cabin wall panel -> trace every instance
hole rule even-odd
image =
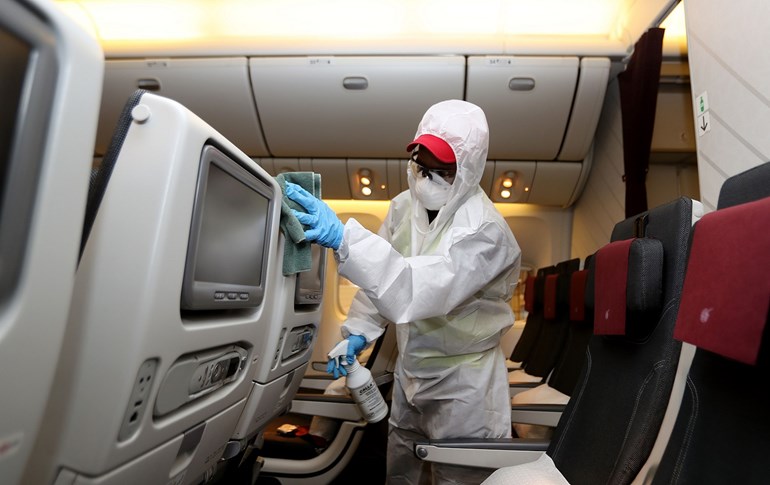
[[[583,192],[574,207],[574,213],[571,252],[571,257],[584,259],[609,241],[612,229],[616,223],[623,219],[625,211],[624,202],[625,187],[622,180],[623,168],[623,151],[619,88],[617,81],[613,80],[607,88],[604,107],[596,134],[593,167]]]
[[[693,102],[696,110],[693,114],[697,133],[696,140],[701,199],[707,212],[715,209],[720,188],[725,179],[770,159],[770,138],[766,135],[770,130],[770,86],[767,82],[770,71],[770,60],[762,46],[770,44],[770,31],[767,27],[767,20],[770,16],[770,4],[764,0],[748,0],[730,3],[729,8],[716,0],[685,0],[685,11]],[[705,92],[707,97],[710,130],[698,130],[704,120],[699,118],[698,99]]]

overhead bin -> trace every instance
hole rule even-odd
[[[429,106],[447,99],[462,99],[465,79],[465,60],[464,56],[364,57],[329,57],[295,57],[253,58],[249,59],[252,86],[267,145],[272,155],[277,157],[352,158],[406,158],[405,146],[414,136],[418,123]]]
[[[589,169],[590,163],[586,164],[573,162],[537,162],[530,192],[527,202],[531,204],[566,207],[576,199],[577,191],[583,190],[580,184],[583,171]]]
[[[601,113],[604,102],[611,64],[609,58],[582,58],[580,64],[580,71],[570,121],[566,131],[558,159],[562,161],[579,161],[584,159],[592,143]]]
[[[138,60],[108,60],[105,65],[105,77],[100,118],[96,144],[96,154],[104,154],[121,111],[129,96],[137,89],[144,89],[179,102],[205,121],[250,156],[257,157],[268,155],[260,127],[248,77],[248,61],[244,56],[223,58],[154,59]]]
[[[568,155],[570,160],[580,160],[588,150],[598,119],[606,87],[610,63],[606,58],[580,61],[577,57],[470,56],[468,60],[467,91],[465,99],[482,107],[486,113],[490,127],[489,158],[501,160],[557,160],[566,133],[570,133]]]
[[[526,57],[504,56],[473,56],[468,58],[467,100],[482,107],[486,114],[490,127],[490,137],[489,158],[508,160],[554,160],[558,154],[569,117],[578,73],[579,61],[577,57]]]

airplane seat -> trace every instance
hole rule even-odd
[[[529,298],[532,301],[531,306],[532,310],[528,310],[527,320],[521,335],[509,359],[513,362],[524,363],[537,340],[540,331],[543,318],[543,309],[545,277],[555,271],[555,266],[538,269],[537,273],[532,285],[529,285],[529,280],[525,291],[525,300],[527,300],[526,292],[531,287],[532,291]]]
[[[566,395],[571,395],[578,381],[585,357],[587,346],[593,333],[593,301],[586,305],[586,298],[593,297],[592,288],[589,293],[589,268],[593,258],[590,254],[586,259],[583,270],[573,272],[570,279],[569,290],[568,317],[570,322],[567,340],[559,361],[554,368],[554,372],[550,377],[548,383],[553,389]]]
[[[303,246],[287,252],[287,244],[291,244],[291,238],[282,232],[277,235],[278,241],[270,258],[281,263],[288,253],[292,257],[304,249],[309,250],[309,270],[284,274],[283,264],[274,264],[270,278],[276,288],[270,309],[271,315],[261,330],[261,338],[255,352],[260,358],[255,361],[254,369],[250,376],[251,389],[228,445],[227,461],[220,466],[222,478],[229,482],[242,475],[257,476],[260,471],[263,445],[271,427],[271,420],[278,419],[291,424],[291,417],[286,417],[308,369],[313,349],[318,338],[321,319],[327,258],[327,250],[321,246],[307,243]],[[307,179],[306,174],[299,174],[298,179]],[[318,180],[314,173],[313,180]]]
[[[543,319],[537,340],[521,370],[516,370],[509,374],[509,383],[514,385],[520,382],[532,382],[536,377],[536,382],[542,383],[546,380],[556,364],[561,354],[569,332],[568,320],[569,316],[569,287],[571,274],[579,268],[579,258],[557,263],[555,273],[546,276],[544,287]]]
[[[512,360],[513,354],[521,339],[528,320],[535,309],[535,289],[536,275],[529,275],[525,281],[524,288],[524,309],[527,313],[527,317],[521,330],[511,350],[507,355],[509,356],[506,360],[506,366],[509,371],[520,369],[523,362],[521,360],[517,361]],[[517,357],[521,357],[519,354]]]
[[[56,403],[47,419],[45,451],[49,462],[39,472],[40,484],[52,480],[81,484],[160,483],[198,484],[214,475],[220,458],[229,453],[229,443],[249,392],[254,363],[265,358],[260,352],[261,334],[269,325],[277,289],[272,273],[282,261],[274,259],[280,211],[280,187],[263,169],[197,116],[176,101],[139,90],[129,100],[87,202],[89,208],[61,360],[49,402]]]
[[[687,245],[694,214],[698,213],[700,205],[687,198],[681,198],[618,223],[613,230],[611,242],[600,250],[594,259],[594,333],[589,342],[581,375],[550,442],[536,439],[490,440],[433,440],[415,444],[415,453],[425,460],[489,468],[504,468],[491,475],[486,483],[509,483],[511,474],[532,472],[527,466],[513,466],[540,460],[552,460],[554,470],[573,484],[629,484],[644,464],[655,440],[665,412],[678,365],[681,343],[672,339],[673,327],[684,275]]]
[[[614,227],[610,244],[601,249],[592,263],[594,269],[594,334],[589,343],[582,374],[562,417],[565,425],[557,428],[547,452],[569,483],[629,483],[644,464],[651,450],[664,415],[678,365],[681,344],[671,337],[683,279],[688,239],[692,223],[693,202],[685,197],[672,202],[623,221]]]
[[[264,463],[257,483],[268,483],[272,478],[291,483],[302,477],[311,478],[319,483],[327,483],[334,479],[346,484],[361,473],[384,474],[384,452],[387,440],[387,417],[376,423],[367,423],[346,390],[335,395],[321,394],[315,381],[323,381],[327,383],[326,387],[344,388],[343,377],[335,381],[329,376],[306,378],[308,388],[301,388],[292,402],[290,413],[273,419],[265,428],[264,442],[258,454]],[[388,403],[393,377],[391,368],[395,354],[396,338],[395,325],[389,325],[382,336],[377,339],[365,364]],[[285,423],[298,427],[299,433],[291,432],[285,435],[277,430]],[[323,433],[310,436],[305,433],[310,431]],[[357,459],[351,463],[354,453]]]
[[[260,456],[277,458],[290,456],[295,459],[312,458],[323,452],[335,438],[343,419],[301,414],[291,412],[276,417],[269,422],[264,431],[264,443],[260,450]],[[300,386],[298,399],[311,399],[319,397],[330,402],[350,403],[352,399],[345,385],[345,378],[341,377],[333,380],[327,378],[328,385],[320,395],[318,390],[304,389]],[[363,366],[371,371],[384,339],[377,339],[372,347],[371,352]],[[296,426],[296,430],[284,431],[279,428],[285,424]],[[386,389],[381,389],[384,396]]]
[[[517,436],[523,438],[550,438],[554,429],[557,424],[564,406],[568,401],[577,383],[585,358],[588,343],[593,333],[593,320],[592,309],[586,305],[586,287],[588,279],[589,267],[592,255],[586,259],[583,270],[573,272],[570,278],[568,311],[569,325],[567,340],[556,364],[546,383],[515,394],[512,399],[512,423]]]
[[[767,228],[770,223],[770,164],[767,163],[726,180],[720,192],[717,210],[705,215],[695,226],[674,337],[697,347],[687,378],[687,385],[674,428],[653,480],[652,484],[725,483],[758,484],[767,482],[766,458],[770,452],[770,420],[766,417],[770,404],[770,392],[767,386],[770,374],[770,313],[770,280],[766,274],[770,263],[770,238]]]
[[[47,444],[45,420],[51,405],[49,395],[54,385],[67,329],[67,315],[73,290],[88,182],[98,117],[105,61],[98,40],[52,2],[43,0],[0,1],[0,128],[0,389],[0,481],[5,485],[39,483],[28,477],[44,465],[47,456],[37,450]]]

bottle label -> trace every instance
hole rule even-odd
[[[349,389],[354,400],[358,405],[365,419],[369,422],[375,422],[381,420],[387,412],[387,405],[378,388],[371,378],[365,385],[355,389]]]

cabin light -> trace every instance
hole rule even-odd
[[[512,171],[508,171],[503,174],[503,177],[501,183],[502,187],[509,189],[513,187],[516,179],[517,175],[516,173]]]
[[[157,41],[224,40],[239,41],[256,38],[275,41],[292,38],[294,42],[310,42],[366,39],[408,45],[416,39],[430,39],[438,35],[453,39],[460,35],[472,39],[478,36],[571,36],[578,35],[606,37],[624,29],[627,20],[621,17],[621,7],[630,1],[604,0],[477,0],[471,3],[441,0],[397,0],[390,2],[361,2],[357,0],[335,0],[324,2],[309,0],[229,0],[217,2],[200,0],[57,0],[57,4],[73,4],[85,11],[101,41],[118,44],[128,41]],[[146,14],[150,9],[154,15]]]
[[[524,187],[524,191],[527,192],[529,192],[530,188],[528,187]]]
[[[372,181],[372,174],[370,170],[368,169],[362,169],[358,171],[359,181],[359,183],[363,186],[367,186],[371,185]]]
[[[380,186],[381,190],[385,190],[386,189],[386,185],[384,184],[383,184]]]
[[[510,198],[511,197],[511,193],[510,190],[504,189],[500,191],[500,194],[501,198],[506,199]]]
[[[366,168],[358,169],[357,175],[359,186],[360,193],[365,196],[371,196],[373,193],[373,183],[374,175],[371,170]]]

